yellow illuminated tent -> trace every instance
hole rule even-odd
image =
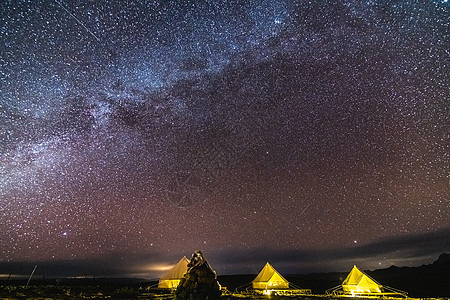
[[[364,293],[382,293],[381,288],[382,286],[363,272],[359,270],[355,265],[349,274],[342,284],[342,286],[344,293],[348,293],[352,294],[359,293],[357,294]]]
[[[174,289],[175,288],[179,285],[181,279],[187,271],[188,267],[187,266],[189,262],[189,260],[184,256],[175,266],[161,277],[158,284],[158,288]]]
[[[407,293],[403,291],[392,288],[385,286],[383,286],[370,277],[355,266],[353,268],[341,285],[326,291],[327,294],[339,295],[343,296],[356,297],[381,297],[385,296],[394,297],[407,297]]]
[[[253,289],[261,289],[265,290],[272,289],[289,289],[289,282],[282,276],[267,262],[266,264],[257,276],[252,282]]]

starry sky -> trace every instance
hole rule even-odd
[[[441,252],[450,251],[450,195],[449,185],[450,71],[450,4],[445,0],[410,1],[190,0],[180,1],[2,0],[0,10],[0,274],[30,272],[36,263],[40,272],[52,276],[73,276],[80,275],[157,277],[172,264],[200,248],[219,274],[257,273],[268,260],[282,273],[350,270],[354,263],[364,268],[383,268],[391,265],[410,266],[433,262]]]

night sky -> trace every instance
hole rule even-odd
[[[268,260],[283,274],[341,270],[348,272],[355,263],[363,269],[418,265],[434,261],[441,252],[450,251],[449,131],[450,127],[450,4],[445,0],[411,1],[325,1],[261,0],[111,1],[67,0],[23,1],[1,0],[0,11],[0,274],[28,274],[37,263],[37,273],[53,276],[73,276],[80,275],[157,277],[184,255],[189,257],[194,250],[201,249],[219,274],[257,273]]]

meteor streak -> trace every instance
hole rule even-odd
[[[76,20],[78,24],[79,24],[89,33],[98,41],[100,41],[100,39],[90,30],[73,14],[65,7],[64,7],[60,1],[56,0],[54,1],[62,8],[72,17]]]

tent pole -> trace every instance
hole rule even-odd
[[[31,274],[30,275],[26,285],[27,288],[33,275],[37,267],[37,266],[36,264]]]

